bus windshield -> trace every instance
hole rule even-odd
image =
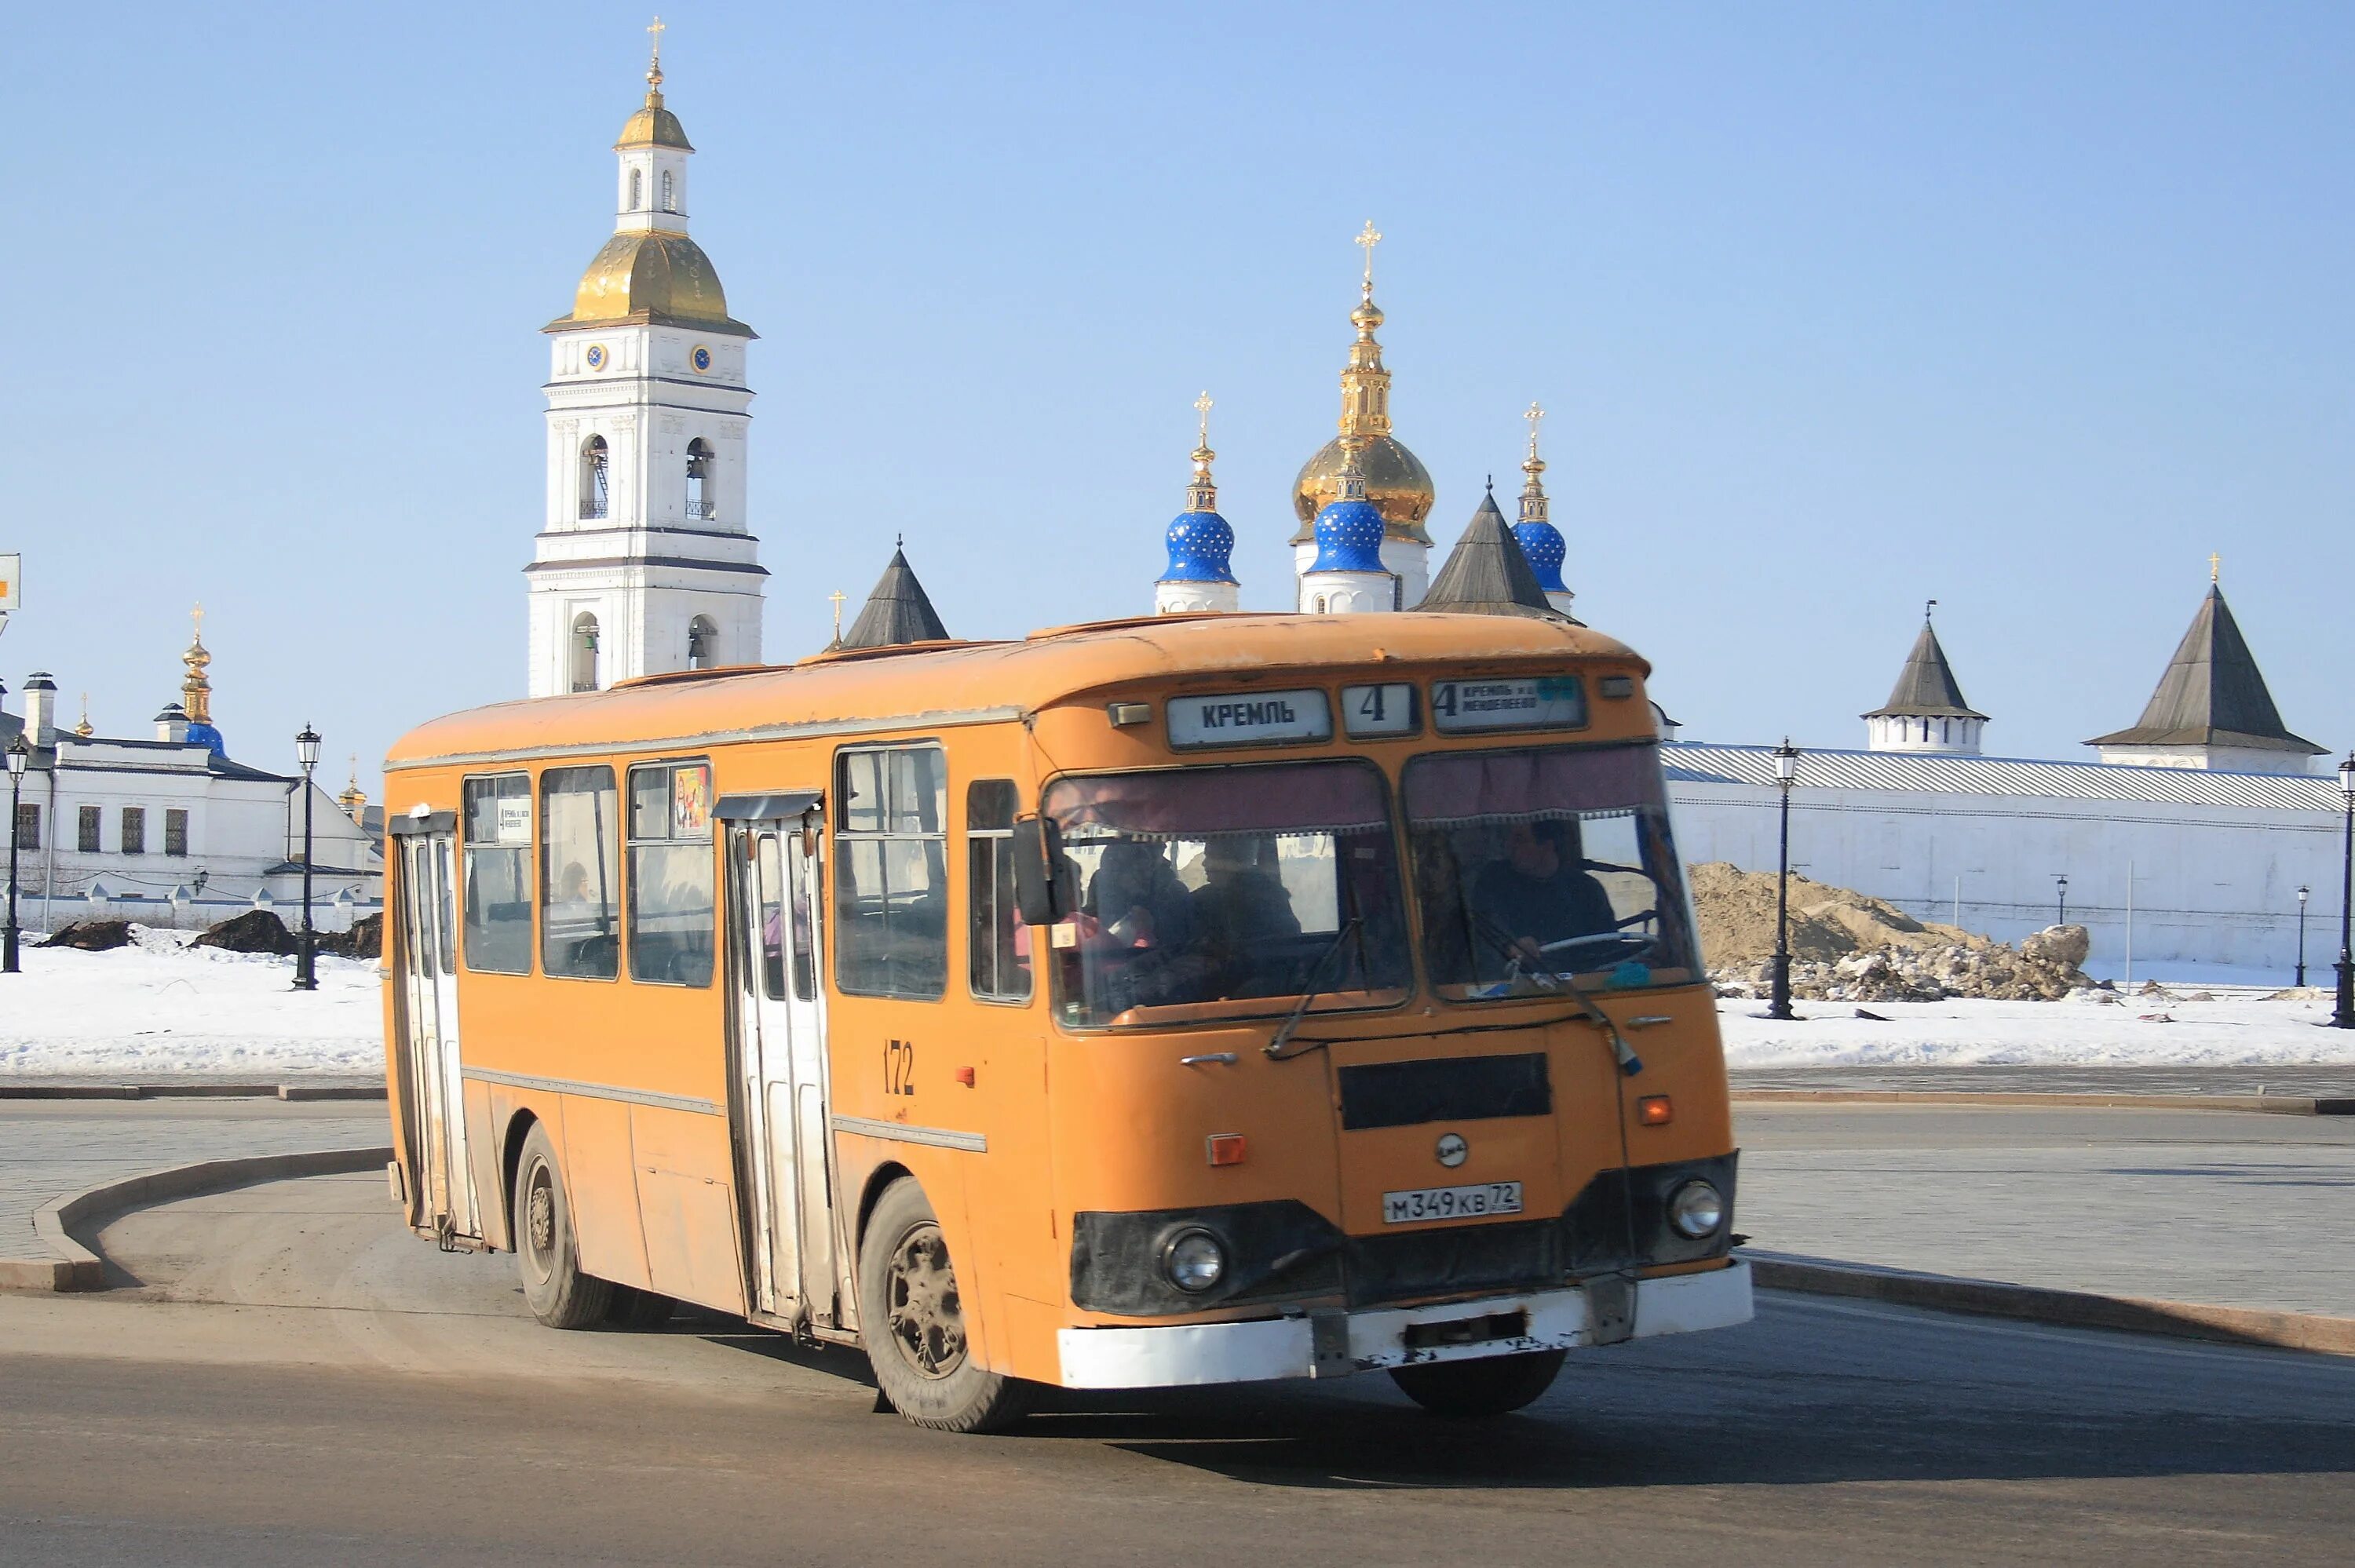
[[[1065,778],[1048,789],[1043,810],[1059,826],[1079,905],[1076,914],[1037,936],[1051,943],[1058,1012],[1067,1024],[1122,1027],[1284,1014],[1312,991],[1319,1007],[1376,1007],[1403,1002],[1412,987],[1412,970],[1382,776],[1369,763],[1337,761]]]
[[[1455,1001],[1531,994],[1560,975],[1610,988],[1689,983],[1695,977],[1694,945],[1667,815],[1662,778],[1655,748],[1647,745],[1424,755],[1408,764],[1403,789],[1430,977],[1437,994]]]

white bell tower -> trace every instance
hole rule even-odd
[[[530,696],[599,690],[633,676],[760,662],[764,573],[747,519],[746,438],[751,393],[746,384],[747,345],[757,334],[730,316],[717,270],[687,233],[686,165],[692,148],[660,93],[659,21],[646,98],[615,143],[618,164],[616,229],[582,275],[571,313],[548,324],[552,363],[548,393],[547,512],[527,576]]]

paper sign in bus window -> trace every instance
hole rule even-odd
[[[672,837],[678,839],[691,839],[708,836],[709,831],[711,802],[710,768],[707,766],[678,768],[673,774],[673,814]]]

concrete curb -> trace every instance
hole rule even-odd
[[[1757,1287],[1867,1299],[1891,1304],[2024,1320],[2057,1326],[2088,1328],[2355,1356],[2355,1319],[2289,1311],[2222,1307],[2050,1288],[1743,1250]]]
[[[340,1085],[215,1083],[199,1081],[138,1085],[0,1084],[0,1100],[136,1100],[164,1098],[275,1098],[285,1101],[383,1100],[389,1097],[383,1085]]]
[[[139,1207],[263,1181],[379,1170],[393,1159],[389,1146],[257,1156],[207,1161],[159,1170],[104,1182],[45,1203],[35,1214],[36,1235],[59,1255],[37,1258],[0,1258],[0,1289],[71,1292],[105,1290],[103,1260],[76,1232],[90,1235],[116,1217]]]
[[[2355,1097],[2167,1094],[1911,1090],[1750,1089],[1732,1089],[1731,1098],[1737,1102],[2051,1107],[2165,1110],[2205,1110],[2329,1116],[2355,1116]]]

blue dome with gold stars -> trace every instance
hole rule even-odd
[[[1384,521],[1378,505],[1361,497],[1337,500],[1325,506],[1317,514],[1314,531],[1318,552],[1307,570],[1311,572],[1386,572],[1380,553],[1384,535]]]
[[[1159,580],[1165,582],[1236,583],[1231,565],[1235,535],[1231,525],[1217,512],[1188,510],[1178,514],[1167,530],[1167,567]]]
[[[1569,593],[1561,575],[1566,557],[1566,543],[1560,530],[1547,521],[1524,521],[1515,525],[1512,531],[1537,577],[1540,588],[1549,593]]]

